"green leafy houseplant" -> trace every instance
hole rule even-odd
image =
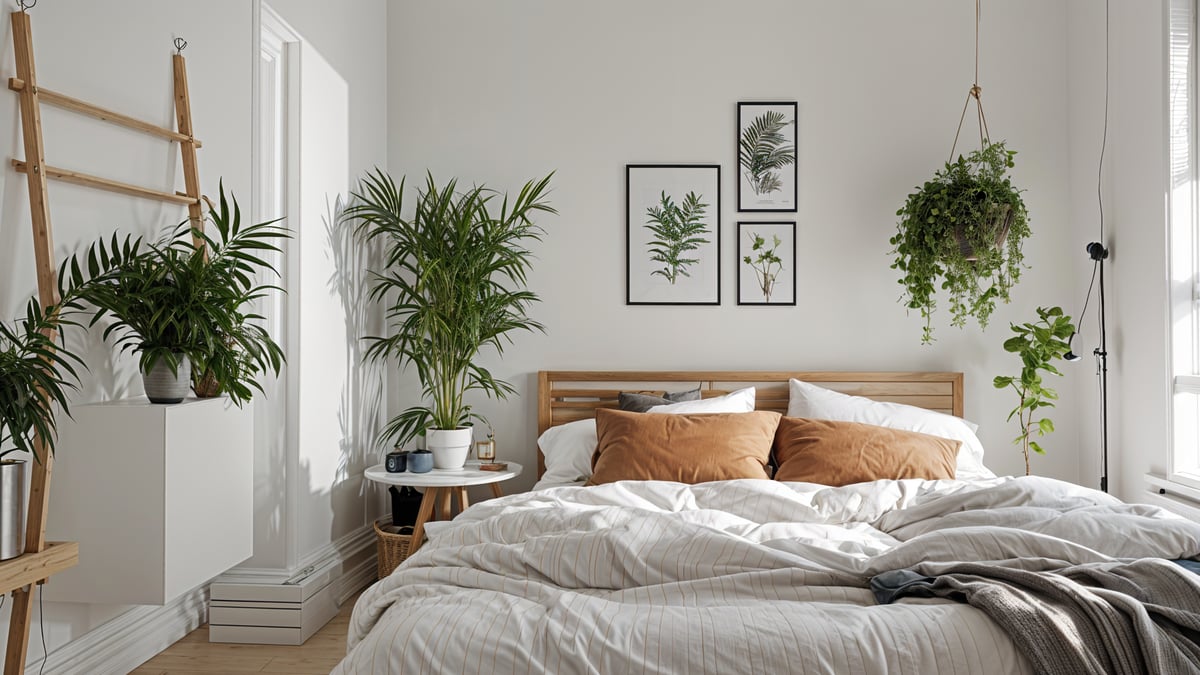
[[[783,113],[776,111],[768,111],[755,118],[749,126],[742,130],[739,139],[739,164],[746,179],[757,195],[767,194],[780,190],[783,186],[778,171],[795,162],[795,145],[786,145],[786,138],[783,132],[790,122]]]
[[[1018,376],[999,376],[994,379],[994,386],[998,389],[1012,388],[1018,395],[1019,403],[1010,413],[1007,419],[1018,418],[1021,432],[1014,440],[1014,444],[1021,445],[1024,456],[1027,476],[1030,472],[1030,449],[1039,454],[1046,452],[1033,436],[1042,437],[1054,431],[1054,424],[1049,418],[1041,417],[1037,410],[1054,406],[1058,396],[1057,392],[1044,384],[1043,373],[1062,376],[1052,362],[1061,358],[1069,351],[1069,340],[1075,329],[1069,316],[1064,316],[1062,309],[1056,306],[1048,309],[1038,307],[1037,312],[1039,318],[1036,322],[1010,326],[1016,335],[1005,341],[1004,348],[1007,352],[1019,354],[1023,365]]]
[[[903,301],[909,309],[918,309],[925,321],[921,342],[932,343],[931,317],[936,307],[935,295],[939,285],[948,295],[952,324],[961,328],[973,316],[985,328],[998,300],[1008,303],[1012,286],[1019,281],[1023,260],[1022,243],[1030,234],[1027,211],[1019,189],[1013,186],[1007,173],[1014,165],[1015,151],[1007,150],[1003,141],[993,143],[985,141],[983,148],[949,163],[909,196],[897,215],[900,219],[897,232],[890,240],[895,258],[891,266],[902,273],[899,283],[904,287]]]
[[[182,223],[160,242],[148,243],[139,238],[100,240],[91,245],[83,259],[76,255],[64,262],[59,278],[67,280],[69,290],[96,308],[90,323],[94,324],[108,314],[115,319],[104,331],[104,338],[114,335],[121,352],[137,352],[143,374],[162,361],[175,373],[185,358],[197,365],[197,376],[210,372],[235,404],[241,405],[251,398],[254,390],[263,390],[257,375],[269,370],[278,373],[285,358],[281,349],[258,322],[264,318],[252,311],[252,303],[279,287],[257,283],[256,276],[262,271],[277,273],[263,256],[280,249],[272,242],[289,236],[286,229],[274,225],[274,221],[243,226],[236,198],[231,205],[221,186],[219,207],[210,206],[211,234]],[[192,233],[199,233],[206,245],[197,249],[192,245]]]
[[[708,233],[704,218],[708,204],[701,202],[702,197],[694,192],[689,192],[681,204],[677,204],[664,190],[661,194],[660,204],[647,209],[648,222],[645,226],[654,236],[649,248],[652,262],[664,264],[663,268],[652,271],[651,276],[658,275],[666,278],[673,286],[680,276],[691,276],[686,269],[700,260],[684,257],[690,251],[698,250],[700,246],[710,242],[703,237]]]
[[[50,335],[64,325],[75,325],[65,317],[69,309],[75,307],[74,298],[63,298],[59,305],[43,308],[35,297],[28,302],[25,317],[14,327],[0,321],[0,460],[11,452],[24,451],[40,460],[34,440],[40,438],[48,451],[53,452],[55,443],[55,405],[68,412],[67,394],[74,386],[77,365],[84,365],[79,357],[51,339]]]
[[[529,307],[540,299],[525,286],[532,255],[526,245],[540,239],[544,231],[531,220],[537,213],[557,213],[544,199],[552,175],[526,183],[515,200],[479,185],[460,192],[455,179],[439,187],[430,173],[418,193],[413,215],[404,216],[404,179],[397,185],[385,172],[377,169],[362,179],[342,217],[356,222],[357,231],[369,242],[381,243],[386,267],[375,273],[371,299],[386,302],[390,335],[366,337],[370,344],[364,358],[375,360],[397,359],[402,367],[415,366],[428,405],[411,406],[387,423],[380,439],[386,445],[402,445],[431,430],[454,430],[484,418],[471,410],[465,395],[474,390],[493,398],[504,399],[516,390],[475,362],[482,349],[490,347],[501,353],[515,331],[544,331],[544,326],[526,315]]]
[[[746,255],[742,258],[744,263],[751,266],[755,273],[757,281],[766,301],[769,302],[779,273],[783,270],[782,259],[775,253],[783,241],[776,235],[772,236],[772,245],[768,247],[764,237],[756,233],[750,232],[752,255]]]

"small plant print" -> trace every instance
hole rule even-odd
[[[768,110],[754,119],[752,123],[742,130],[739,140],[739,162],[744,176],[756,195],[764,195],[779,191],[784,187],[780,173],[781,169],[795,163],[795,146],[788,144],[784,131],[791,122],[782,112]]]
[[[687,268],[699,262],[698,258],[684,257],[710,241],[703,236],[709,233],[704,218],[708,204],[701,202],[702,196],[692,192],[687,193],[681,204],[677,204],[664,190],[660,198],[660,204],[647,209],[648,220],[646,226],[654,235],[648,250],[652,261],[663,264],[663,268],[653,270],[650,274],[662,276],[674,285],[680,276],[690,276]]]
[[[765,302],[769,302],[777,280],[779,273],[783,271],[783,262],[776,252],[783,241],[776,235],[772,235],[772,244],[768,247],[765,237],[757,233],[750,231],[749,236],[752,243],[751,254],[743,256],[743,262],[751,267],[754,271],[759,287],[763,294]]]

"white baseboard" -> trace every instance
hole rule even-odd
[[[50,653],[46,659],[45,672],[57,675],[125,675],[150,659],[207,621],[209,583],[162,606],[137,606]],[[371,527],[367,526],[347,535],[306,557],[299,571],[235,569],[221,577],[229,580],[255,577],[285,580],[322,560],[339,559],[342,571],[331,582],[339,605],[376,578],[375,537]],[[40,658],[27,663],[26,672],[35,673],[43,666]],[[36,638],[37,624],[32,626],[31,639]]]
[[[50,653],[46,660],[45,672],[60,675],[124,675],[139,666],[200,626],[207,619],[207,584],[184,594],[164,606],[137,606]],[[42,658],[26,665],[26,672],[37,673],[42,666]],[[34,624],[31,628],[31,640],[35,637],[38,627]]]

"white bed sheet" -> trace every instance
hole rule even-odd
[[[452,522],[430,529],[430,541],[394,573],[367,590],[357,603],[351,620],[348,655],[334,673],[914,673],[1023,673],[1030,667],[1006,635],[976,608],[932,599],[876,606],[866,581],[880,571],[913,567],[934,574],[942,564],[970,560],[1041,569],[1115,558],[1157,557],[1178,558],[1200,555],[1200,527],[1155,507],[1127,505],[1104,493],[1048,479],[1027,477],[976,481],[881,481],[838,488],[750,479],[692,486],[663,482],[625,482],[588,488],[568,487],[516,495],[477,504]]]

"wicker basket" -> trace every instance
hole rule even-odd
[[[378,562],[378,577],[382,579],[391,574],[393,570],[405,560],[412,550],[412,535],[388,531],[398,529],[388,525],[382,525],[379,521],[375,521],[374,528],[377,538]]]

